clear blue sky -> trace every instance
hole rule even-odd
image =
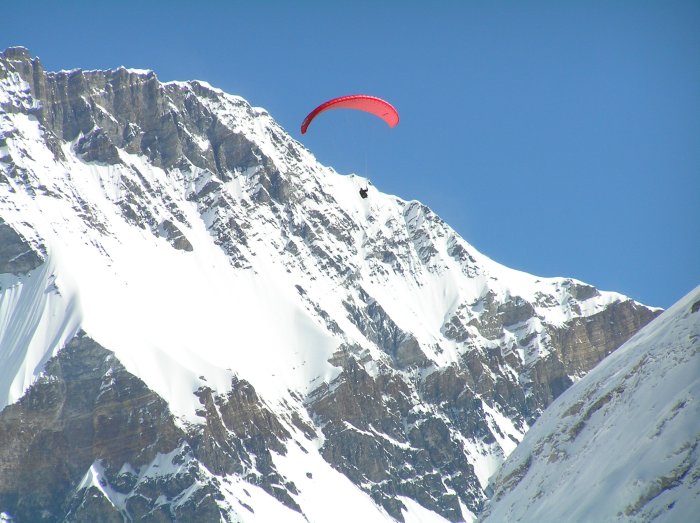
[[[219,2],[140,1],[98,2],[5,0],[1,5],[0,48],[21,44],[41,59],[47,69],[131,67],[153,69],[162,80],[202,79],[268,110],[295,137],[340,173],[366,173],[380,190],[426,203],[476,248],[502,264],[542,276],[571,276],[606,290],[616,290],[650,305],[667,307],[700,283],[700,1],[433,1]],[[388,99],[401,113],[401,123],[392,131],[377,119],[348,110],[322,114],[302,138],[298,127],[309,110],[330,97],[366,92]]]

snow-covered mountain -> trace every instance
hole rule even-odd
[[[669,521],[686,522],[697,521],[700,516],[700,333],[700,291],[698,287],[640,332],[563,394],[545,411],[493,479],[494,495],[487,507],[484,522],[519,521]]]
[[[153,72],[132,70],[46,72],[22,47],[0,53],[0,409],[0,518],[13,521],[359,521],[457,521],[473,519],[483,508],[488,480],[547,405],[660,312],[622,296],[567,278],[541,278],[506,268],[478,252],[424,205],[385,194],[372,186],[367,201],[356,194],[366,180],[324,167],[263,110],[200,81],[160,83]]]

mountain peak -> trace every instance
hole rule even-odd
[[[22,46],[13,46],[5,49],[4,51],[0,52],[0,56],[8,60],[17,61],[29,61],[33,59],[28,49]]]
[[[425,205],[388,195],[373,187],[367,200],[357,194],[364,181],[321,165],[265,111],[200,81],[160,83],[154,73],[126,70],[45,73],[40,67],[0,57],[0,199],[1,234],[12,241],[11,249],[0,249],[0,266],[15,272],[0,275],[0,397],[10,408],[0,414],[0,430],[21,448],[40,449],[16,430],[16,416],[37,417],[35,398],[45,398],[47,411],[59,410],[65,384],[61,361],[79,362],[70,351],[86,346],[102,362],[84,391],[100,391],[100,399],[123,398],[123,381],[147,388],[159,426],[162,455],[151,457],[153,467],[167,459],[170,480],[185,462],[191,473],[185,483],[229,500],[221,511],[230,519],[245,514],[275,514],[278,520],[330,521],[329,507],[318,503],[320,488],[334,501],[350,496],[368,517],[401,519],[422,510],[452,522],[473,518],[483,506],[488,478],[551,402],[658,313],[621,295],[563,278],[541,278],[507,268],[481,254]],[[78,463],[69,451],[57,458],[56,468],[71,471],[71,493],[105,486],[97,498],[135,519],[162,504],[138,483],[152,477],[138,448],[119,448],[119,430],[100,414],[101,402],[79,402],[71,406],[106,430],[89,436]],[[21,462],[42,463],[34,454],[25,458],[0,455],[0,477],[14,477]],[[33,496],[18,481],[0,492],[0,502]],[[62,515],[75,500],[62,490],[59,504],[42,508]],[[34,498],[23,505],[8,501],[8,513],[43,501]],[[172,518],[179,511],[178,491],[167,505]],[[59,423],[48,432],[62,434],[69,428]],[[35,437],[54,437],[40,429]],[[278,436],[265,440],[267,428]]]

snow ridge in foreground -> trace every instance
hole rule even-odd
[[[538,420],[492,480],[495,491],[483,521],[696,521],[700,510],[700,309],[700,291],[700,286],[643,329],[555,401]]]

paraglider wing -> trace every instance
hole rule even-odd
[[[343,108],[361,110],[375,115],[384,120],[392,128],[398,124],[399,120],[399,116],[396,110],[391,104],[380,98],[367,95],[350,95],[336,98],[328,101],[320,105],[308,114],[304,120],[301,127],[301,133],[305,134],[309,125],[317,115],[328,110]]]

